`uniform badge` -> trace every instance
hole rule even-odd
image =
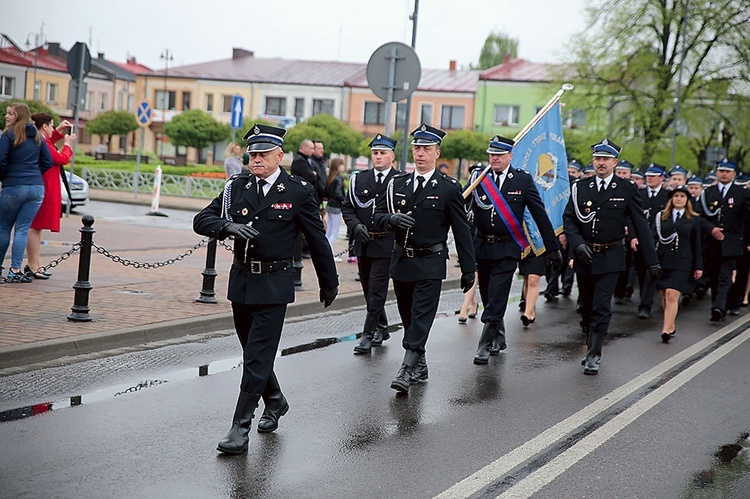
[[[248,212],[247,208],[243,208],[241,211],[241,213],[244,217],[245,216],[249,213]]]
[[[406,205],[406,200],[402,199],[401,202],[402,207],[404,205]]]
[[[250,182],[245,185],[245,190],[249,190],[252,184],[252,182]]]
[[[513,178],[513,173],[511,172],[508,173],[508,178],[511,179],[509,178]]]
[[[436,179],[432,179],[430,183],[434,188],[437,184],[437,180]]]
[[[487,197],[486,195],[482,195],[481,198],[482,201],[484,201],[488,198]]]
[[[258,134],[260,134],[260,130],[258,126],[255,126],[253,130],[253,133],[257,135]]]
[[[304,180],[301,180],[300,183],[304,186],[308,185],[306,184],[308,183]]]
[[[594,187],[594,183],[592,182],[590,182],[589,187],[589,188],[593,188]]]
[[[592,204],[592,200],[591,202],[590,200],[586,202],[586,206],[591,206]]]
[[[613,189],[616,189],[617,185],[615,182],[611,182],[611,185]]]
[[[377,140],[380,140],[382,137],[379,133],[376,137]]]
[[[365,195],[366,195],[370,192],[368,190],[364,190],[363,193]]]
[[[734,203],[734,201],[733,197],[729,197],[727,203],[728,201],[728,203],[731,208]]]
[[[281,193],[285,191],[285,185],[283,183],[279,183],[277,186],[277,190],[280,194]]]
[[[423,124],[420,129],[422,131],[426,131],[426,126],[427,125]]]

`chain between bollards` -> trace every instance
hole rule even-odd
[[[77,282],[72,286],[75,291],[74,304],[71,308],[72,313],[66,317],[68,320],[78,322],[90,322],[92,319],[89,313],[90,309],[88,305],[89,295],[92,287],[89,281],[93,238],[95,231],[92,227],[95,220],[93,216],[89,215],[83,215],[82,220],[83,226],[80,230],[81,235],[78,274]]]

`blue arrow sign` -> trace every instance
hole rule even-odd
[[[136,118],[140,126],[145,127],[149,126],[151,124],[153,117],[153,109],[148,101],[142,101],[138,106],[136,113]]]
[[[231,127],[235,129],[241,129],[243,122],[244,98],[240,96],[233,96],[232,105],[231,123]]]

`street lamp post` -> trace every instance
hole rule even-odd
[[[39,100],[40,96],[40,90],[37,86],[37,77],[38,55],[39,47],[47,43],[47,39],[44,33],[44,24],[42,24],[39,32],[28,33],[25,44],[27,51],[30,49],[32,36],[34,41],[34,53],[35,51],[33,70],[33,100]]]
[[[173,60],[173,53],[169,49],[165,49],[159,57],[165,61],[164,86],[163,95],[164,109],[162,123],[161,146],[161,151],[162,161],[164,161],[164,138],[165,140],[163,129],[164,125],[166,122],[166,116],[169,106],[169,102],[167,86],[169,62]]]

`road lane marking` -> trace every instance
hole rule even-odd
[[[725,356],[737,348],[750,338],[750,330],[747,330],[731,341],[719,347],[637,402],[540,468],[518,482],[498,497],[503,499],[510,498],[526,498],[537,492],[567,470],[576,463],[587,456],[684,385]]]
[[[563,439],[574,431],[675,367],[691,358],[721,339],[750,322],[750,314],[716,332],[673,356],[625,384],[598,399],[592,403],[491,463],[438,495],[436,499],[448,499],[468,497],[488,486],[515,468]]]

